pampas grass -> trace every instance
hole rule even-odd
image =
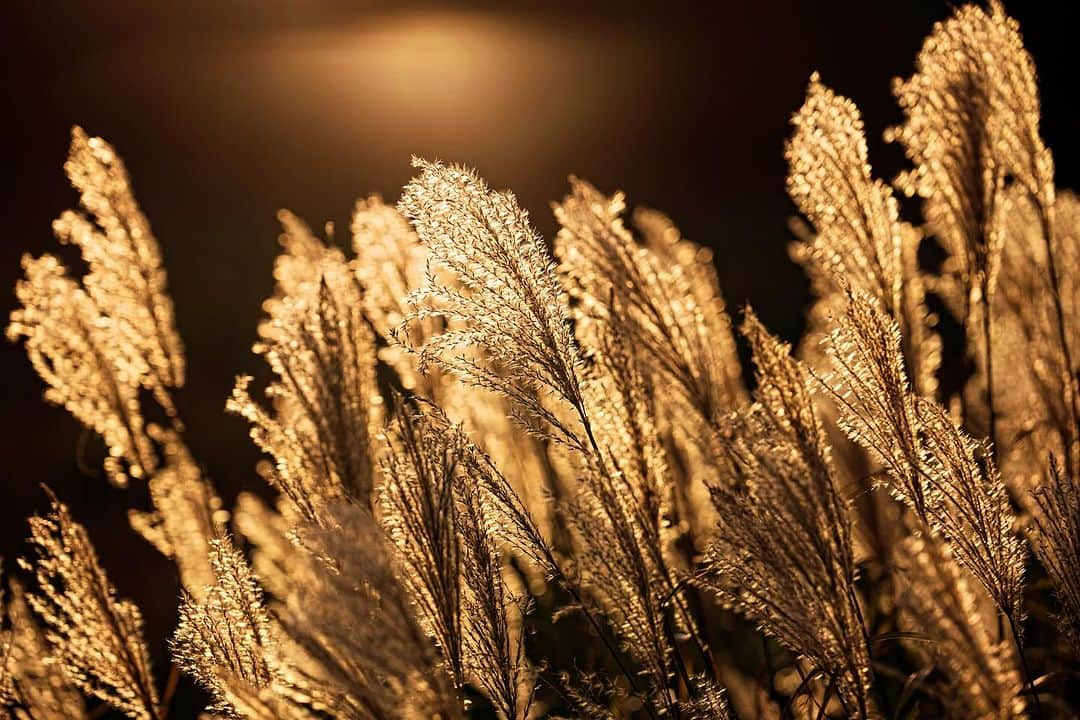
[[[50,491],[52,512],[30,520],[32,550],[7,581],[0,644],[0,700],[5,718],[93,718],[111,710],[136,720],[166,720],[180,671],[206,692],[206,718],[503,718],[971,718],[1074,717],[1070,686],[1080,651],[1080,477],[1077,285],[1080,238],[1076,197],[1053,187],[1053,157],[1040,139],[1036,78],[1016,24],[994,3],[960,8],[927,37],[912,77],[894,84],[905,121],[886,135],[902,145],[913,166],[892,184],[873,175],[859,108],[813,75],[786,147],[789,192],[801,216],[791,254],[809,274],[815,296],[807,337],[795,354],[748,309],[733,323],[706,250],[681,236],[670,219],[576,178],[553,210],[560,227],[550,249],[512,193],[491,188],[474,169],[420,159],[396,206],[373,195],[356,203],[350,255],[285,211],[275,290],[254,347],[274,375],[262,402],[241,375],[226,408],[247,422],[276,505],[244,494],[229,513],[187,447],[173,396],[184,390],[184,359],[161,254],[116,151],[76,127],[66,168],[81,201],[53,225],[59,241],[79,247],[87,271],[73,274],[56,256],[26,257],[8,330],[46,383],[45,396],[106,441],[106,476],[117,485],[146,481],[151,507],[130,507],[131,528],[177,564],[183,588],[168,677],[150,666],[139,609],[117,595],[85,529]],[[931,297],[956,319],[973,372],[957,388],[938,381],[942,347]],[[922,267],[918,250],[932,242],[947,255],[939,270]],[[901,220],[907,196],[918,196],[923,222]],[[749,347],[754,372],[739,363],[735,324]]]

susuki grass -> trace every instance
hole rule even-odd
[[[184,360],[158,244],[136,203],[123,162],[106,142],[75,128],[66,170],[81,199],[53,225],[59,241],[79,247],[87,269],[79,278],[55,256],[27,257],[8,329],[46,383],[45,397],[104,438],[110,482],[147,483],[152,507],[130,509],[131,528],[176,562],[181,585],[170,675],[151,667],[138,607],[118,596],[82,527],[52,488],[52,512],[30,519],[30,551],[7,578],[0,652],[0,694],[4,718],[94,718],[111,709],[136,720],[165,720],[181,671],[206,692],[206,718],[753,718],[1070,717],[1080,645],[1080,274],[1080,200],[1054,187],[1053,156],[1041,140],[1035,72],[1014,22],[994,3],[960,8],[925,40],[913,76],[894,85],[905,123],[886,134],[904,148],[912,167],[893,182],[874,176],[859,110],[813,75],[787,145],[788,190],[800,214],[791,255],[807,270],[815,294],[807,335],[795,354],[747,308],[731,320],[707,251],[683,238],[667,216],[641,208],[625,219],[627,201],[575,178],[553,210],[561,228],[549,247],[511,193],[492,189],[470,168],[419,159],[396,207],[372,195],[356,205],[351,253],[315,236],[301,220],[283,211],[282,250],[255,348],[275,377],[261,399],[242,375],[226,404],[268,459],[258,469],[279,496],[274,507],[247,493],[227,509],[191,454],[172,397],[184,386]],[[960,388],[939,383],[941,315],[952,316],[972,369]],[[947,259],[932,269],[918,259],[927,244],[937,244]],[[737,335],[751,350],[753,370],[740,367]],[[919,225],[900,219],[906,204],[923,213]]]

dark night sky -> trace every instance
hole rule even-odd
[[[6,2],[0,22],[10,98],[3,116],[4,152],[13,184],[4,194],[5,241],[0,244],[0,318],[11,310],[20,254],[55,250],[49,222],[77,200],[61,170],[73,122],[113,143],[127,162],[140,201],[163,248],[189,363],[188,385],[178,397],[193,450],[227,497],[259,485],[244,422],[222,412],[236,372],[261,372],[261,362],[249,353],[262,298],[272,290],[271,263],[277,250],[275,210],[286,206],[316,226],[333,219],[344,234],[354,198],[375,190],[392,200],[409,176],[412,153],[474,165],[494,186],[513,188],[547,238],[555,227],[547,204],[561,195],[570,172],[670,213],[689,238],[716,248],[720,281],[733,307],[750,301],[772,328],[793,339],[801,329],[807,284],[785,255],[791,205],[785,194],[782,146],[812,70],[862,108],[869,129],[872,163],[887,178],[901,166],[900,152],[880,141],[881,130],[900,119],[889,92],[892,77],[909,74],[923,36],[950,11],[946,2],[755,2],[705,10],[693,4],[509,3],[510,9],[478,4],[299,1],[147,3],[107,0],[103,2]],[[40,383],[19,347],[0,342],[4,471],[0,491],[0,555],[11,562],[22,550],[26,515],[47,505],[38,483],[49,483],[87,525],[121,591],[143,604],[160,668],[177,587],[168,565],[126,527],[125,508],[138,493],[117,491],[77,468],[78,427],[62,410],[42,404]],[[1076,56],[1065,51],[1076,17],[1068,2],[1010,3],[1040,70],[1045,137],[1055,152],[1060,187],[1080,187]]]

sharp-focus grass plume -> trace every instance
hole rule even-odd
[[[569,325],[563,292],[554,272],[554,263],[512,194],[493,191],[471,170],[416,159],[413,164],[421,173],[404,190],[398,207],[412,222],[428,252],[429,268],[425,284],[413,292],[410,302],[416,309],[406,320],[409,325],[433,315],[467,323],[428,339],[420,349],[421,368],[431,363],[475,385],[506,396],[514,404],[515,418],[540,436],[584,450],[578,430],[566,424],[544,401],[550,396],[569,404],[580,416],[585,410],[579,377],[581,357]],[[451,273],[456,283],[443,282],[430,264],[437,263]]]
[[[216,712],[227,711],[228,704],[221,701],[228,695],[226,686],[230,681],[244,683],[259,688],[269,686],[271,679],[271,672],[265,656],[270,640],[270,619],[264,607],[261,592],[251,575],[246,562],[226,539],[214,542],[210,555],[216,583],[207,587],[202,600],[188,599],[180,607],[178,627],[173,642],[174,654],[179,664],[208,689],[218,703],[210,709]],[[234,676],[225,681],[219,680],[219,674]]]
[[[169,674],[151,664],[140,611],[111,584],[85,530],[50,490],[51,509],[30,519],[29,553],[0,587],[0,718],[179,720],[174,694],[203,698],[207,719],[304,720],[724,720],[977,718],[1050,720],[1075,717],[1080,649],[1080,323],[1080,202],[1054,183],[1052,158],[1041,137],[1036,75],[1015,23],[995,2],[963,6],[931,30],[907,79],[894,84],[904,123],[887,131],[912,163],[891,185],[874,176],[859,108],[813,75],[784,151],[795,212],[793,256],[809,276],[814,298],[798,357],[748,308],[736,339],[708,248],[685,239],[670,218],[571,177],[569,193],[551,207],[560,231],[548,245],[511,192],[492,189],[472,168],[418,159],[397,204],[369,194],[353,207],[349,249],[282,210],[281,251],[254,348],[272,373],[265,403],[254,400],[242,375],[226,404],[267,458],[253,468],[269,486],[222,498],[186,441],[179,411],[185,363],[159,247],[134,199],[126,170],[111,146],[75,128],[66,170],[81,202],[53,224],[58,239],[79,249],[85,272],[71,272],[56,254],[25,258],[7,336],[21,342],[51,401],[99,436],[106,478],[147,498],[127,508],[131,528],[175,564],[179,599]],[[753,381],[738,360],[741,341],[753,359]]]
[[[157,720],[160,716],[159,698],[151,671],[149,655],[143,636],[143,616],[132,602],[120,598],[101,566],[85,529],[72,518],[66,506],[54,500],[52,510],[48,515],[31,517],[31,541],[36,557],[31,561],[24,561],[23,566],[35,575],[39,587],[28,598],[28,602],[44,623],[48,640],[68,677],[81,691],[104,701],[135,720]]]
[[[829,341],[829,353],[835,365],[835,374],[827,383],[840,409],[840,426],[886,468],[885,486],[930,529],[947,539],[957,561],[979,580],[1002,613],[1012,622],[1020,620],[1026,547],[1014,531],[1015,519],[1003,481],[995,466],[990,446],[976,441],[956,426],[942,406],[913,394],[903,367],[899,327],[866,295],[850,291],[844,315],[837,317]]]
[[[612,318],[600,328],[592,353],[593,366],[586,389],[592,450],[569,470],[581,474],[574,496],[567,499],[563,512],[575,543],[573,551],[583,585],[615,627],[625,649],[650,677],[656,703],[672,712],[688,700],[666,685],[673,674],[687,689],[704,688],[715,669],[686,591],[678,586],[676,568],[682,568],[684,560],[675,548],[678,529],[674,523],[674,490],[658,428],[653,392],[644,375],[640,357],[627,345],[625,328]]]
[[[515,596],[502,577],[502,559],[492,522],[481,497],[484,490],[477,476],[470,473],[466,456],[475,452],[461,428],[453,426],[440,410],[405,407],[398,410],[392,429],[391,451],[385,465],[380,506],[385,527],[397,551],[402,580],[417,610],[422,625],[440,648],[447,672],[459,688],[468,680],[475,681],[506,720],[526,718],[533,693],[519,627],[524,600]]]
[[[1044,483],[1031,494],[1034,505],[1033,545],[1036,553],[1051,579],[1061,606],[1061,611],[1057,618],[1064,635],[1076,655],[1080,657],[1080,481],[1065,474],[1056,461],[1052,460]]]
[[[424,628],[441,649],[447,670],[458,686],[464,683],[462,610],[463,594],[463,549],[459,526],[459,510],[453,493],[458,460],[464,438],[435,428],[423,417],[407,409],[397,414],[394,430],[394,449],[385,466],[386,481],[381,488],[380,504],[389,536],[396,547],[403,570],[403,582],[415,605]]]
[[[178,665],[192,676],[210,695],[213,702],[207,710],[226,716],[241,717],[251,716],[253,709],[272,711],[270,717],[305,718],[311,716],[303,706],[309,695],[290,686],[287,676],[286,660],[280,656],[283,643],[275,636],[276,625],[265,605],[262,591],[252,574],[247,561],[227,537],[213,540],[208,551],[216,582],[203,590],[201,599],[189,595],[180,605],[178,625],[172,641],[173,656]],[[294,702],[291,697],[298,694],[302,700]]]
[[[514,431],[508,399],[495,393],[456,382],[453,377],[429,367],[418,373],[418,357],[401,344],[395,335],[412,309],[408,303],[409,291],[423,284],[427,267],[427,251],[410,224],[394,206],[385,204],[377,195],[357,202],[352,223],[356,273],[364,290],[365,314],[384,344],[378,348],[378,358],[395,371],[401,387],[437,401],[454,420],[468,427],[471,435],[484,438],[485,448],[513,478],[515,488],[535,515],[540,526],[550,533],[551,524],[549,496],[551,479],[545,472],[544,451],[532,436]],[[455,323],[444,318],[430,317],[424,321],[410,323],[406,346],[417,346]],[[439,281],[453,283],[453,279],[444,275]]]
[[[825,433],[813,405],[806,370],[790,356],[788,346],[770,335],[749,309],[742,329],[753,350],[758,385],[753,405],[731,417],[726,443],[735,482],[712,488],[719,524],[696,581],[718,593],[719,597],[799,656],[807,658],[823,676],[830,692],[835,692],[848,717],[876,717],[867,633],[855,588],[855,574],[848,509],[837,487]]]
[[[668,685],[668,678],[677,668],[687,689],[694,685],[675,646],[677,633],[688,632],[704,654],[704,648],[666,561],[660,536],[663,469],[656,467],[661,451],[655,432],[634,358],[611,343],[594,348],[599,353],[590,373],[586,371],[579,347],[569,329],[568,313],[553,262],[511,194],[492,191],[470,171],[417,160],[422,175],[406,188],[399,207],[411,218],[438,269],[430,269],[426,284],[412,296],[417,309],[408,320],[415,323],[437,313],[462,323],[428,339],[419,350],[422,359],[451,372],[473,385],[500,393],[513,403],[512,412],[529,431],[565,449],[573,491],[562,507],[578,569],[573,580],[557,567],[554,573],[602,634],[608,632],[596,625],[595,614],[607,614],[621,647],[649,678],[647,690],[640,688],[612,642],[607,645],[635,694],[647,692],[650,712],[676,712],[681,698]],[[439,271],[451,272],[454,287],[440,278]],[[664,606],[671,598],[674,612]]]

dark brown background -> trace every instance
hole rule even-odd
[[[102,1],[5,3],[2,28],[9,101],[4,114],[3,152],[12,184],[3,196],[4,241],[0,243],[0,318],[11,310],[20,254],[55,250],[48,223],[76,200],[61,171],[72,122],[112,141],[126,160],[139,198],[162,244],[189,361],[188,383],[179,398],[192,448],[227,497],[259,485],[244,422],[222,412],[236,372],[264,372],[249,350],[277,248],[275,210],[288,206],[316,226],[333,219],[345,233],[353,199],[374,190],[392,199],[410,175],[409,156],[413,153],[475,165],[494,186],[514,188],[546,237],[554,230],[548,202],[559,197],[571,172],[671,213],[689,238],[716,248],[720,280],[732,306],[752,302],[769,325],[791,339],[800,333],[807,284],[786,257],[790,204],[784,193],[783,142],[812,70],[863,108],[870,134],[873,163],[886,178],[900,166],[899,151],[880,142],[880,131],[900,118],[889,93],[893,76],[908,75],[924,34],[950,11],[945,2],[756,2],[702,10],[699,5],[543,2],[499,6],[478,4],[297,1],[156,3]],[[26,515],[47,505],[38,483],[50,484],[88,526],[119,589],[144,607],[159,669],[164,666],[164,639],[171,628],[177,585],[169,565],[129,530],[123,513],[138,491],[119,492],[77,468],[78,426],[61,410],[41,403],[42,387],[19,347],[1,343],[0,553],[9,563],[22,551]],[[1078,28],[1068,2],[1011,4],[1040,70],[1046,139],[1055,151],[1060,186],[1078,186],[1076,56],[1067,52],[1067,37]],[[174,717],[191,717],[195,693],[184,687]]]

